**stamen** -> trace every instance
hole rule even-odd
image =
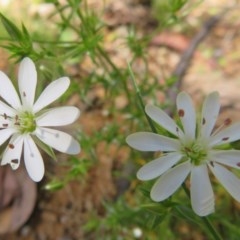
[[[206,119],[204,117],[202,120],[202,125],[205,125],[206,121]]]
[[[210,161],[210,164],[213,168],[214,166],[214,165],[213,161]]]
[[[26,97],[26,94],[24,90],[23,92],[23,96]]]
[[[12,158],[11,163],[16,164],[18,164],[19,160],[17,159],[13,159]]]
[[[224,120],[224,125],[227,126],[231,124],[232,122],[233,121],[229,118],[228,118]]]
[[[7,126],[8,128],[8,124],[2,124],[2,126],[6,128]]]
[[[191,152],[191,149],[187,147],[185,147],[185,149],[187,152]]]
[[[3,114],[5,121],[7,118],[7,114],[5,112],[4,115]]]
[[[179,109],[178,112],[179,117],[183,117],[185,114],[184,110],[183,109]]]
[[[226,137],[222,138],[222,141],[226,141],[230,138],[229,137]]]
[[[229,118],[228,118],[224,120],[223,124],[222,124],[214,131],[213,135],[218,134],[216,133],[220,132],[220,129],[221,131],[223,127],[229,126],[232,122],[233,121]]]
[[[8,145],[10,149],[14,149],[15,146],[14,145],[10,143],[9,145]]]
[[[240,162],[236,164],[239,168],[240,166]]]

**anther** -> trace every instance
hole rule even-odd
[[[239,161],[236,165],[239,167],[240,167],[240,163]]]
[[[26,94],[23,90],[23,96],[26,97]]]
[[[8,145],[10,149],[14,149],[15,146],[14,145],[10,143],[9,145]]]
[[[179,109],[178,112],[179,117],[183,117],[185,114],[184,110],[183,109]]]
[[[12,159],[11,162],[15,164],[18,164],[19,160],[17,159]]]
[[[7,114],[5,112],[4,115],[3,114],[5,121],[7,118]]]
[[[230,138],[229,137],[226,137],[222,138],[222,141],[226,141]]]
[[[8,124],[2,124],[2,126],[6,128],[7,126],[8,128]]]
[[[187,152],[191,152],[191,149],[187,147],[185,147],[185,149]]]
[[[206,119],[204,117],[202,120],[202,124],[203,126],[206,122]]]
[[[232,120],[229,118],[228,118],[224,120],[224,125],[227,126],[231,124]]]
[[[214,165],[213,161],[210,161],[211,166],[214,167]]]

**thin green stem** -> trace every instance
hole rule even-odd
[[[99,46],[97,48],[98,51],[101,55],[112,68],[118,75],[121,79],[122,78],[124,77],[122,73],[120,71],[111,60],[104,50]],[[129,91],[125,80],[124,79],[124,83],[123,86],[128,98],[129,102],[130,102],[131,98],[131,96]]]
[[[151,128],[154,133],[157,133],[157,131],[152,121],[146,113],[145,111],[145,107],[143,101],[143,100],[140,89],[139,89],[135,80],[135,77],[132,71],[131,67],[129,63],[126,64],[128,64],[128,68],[131,78],[132,81],[138,98],[140,105],[144,113]]]
[[[212,224],[208,217],[203,217],[201,218],[204,223],[211,233],[215,240],[223,240],[222,238],[216,230]]]

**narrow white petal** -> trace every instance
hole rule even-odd
[[[41,141],[55,149],[61,152],[67,153],[70,154],[77,154],[81,151],[79,143],[70,135],[64,132],[53,129],[45,128],[41,127],[37,129],[35,133],[36,135]]]
[[[12,128],[8,128],[0,130],[0,145],[1,145],[12,135],[16,132],[16,130]]]
[[[240,202],[240,179],[231,172],[224,167],[216,163],[215,162],[213,166],[210,164],[208,165],[211,170],[215,176],[218,180],[223,186],[231,195],[234,199]]]
[[[3,115],[6,114],[6,116],[10,116],[12,117],[16,115],[16,110],[13,108],[4,103],[5,102],[0,101],[0,106],[1,116],[5,116]]]
[[[0,97],[1,97],[10,105],[14,108],[17,109],[21,106],[21,103],[18,95],[12,83],[8,77],[2,72],[0,70]]]
[[[141,167],[137,173],[137,178],[144,181],[153,179],[157,177],[158,177],[169,169],[178,162],[181,158],[182,157],[180,153],[169,153],[169,154],[162,156],[156,159],[151,161],[142,167]]]
[[[23,106],[27,108],[32,108],[34,102],[36,86],[37,82],[37,74],[35,66],[33,62],[30,58],[26,57],[21,62],[19,68],[18,76],[18,80],[19,90]]]
[[[227,143],[235,141],[240,139],[240,122],[237,122],[228,127],[224,129],[218,133],[210,137],[210,146],[216,146]]]
[[[42,109],[53,102],[57,99],[68,89],[70,82],[69,78],[67,77],[62,77],[52,82],[46,87],[37,100],[34,105],[33,109],[34,113],[35,113]]]
[[[191,169],[191,162],[187,161],[171,169],[162,175],[156,182],[153,186],[151,190],[151,198],[155,201],[159,202],[164,200],[171,196],[181,185],[184,181],[189,173]]]
[[[13,170],[17,169],[19,166],[22,152],[23,142],[23,137],[20,135],[13,135],[13,136],[10,140],[10,141],[3,154],[1,165],[10,164]]]
[[[225,165],[231,167],[238,169],[240,169],[240,150],[212,150],[209,154],[209,159],[208,157],[209,162],[217,162]]]
[[[148,116],[158,124],[176,136],[181,138],[182,135],[183,137],[183,133],[182,131],[172,118],[169,117],[164,111],[157,107],[152,105],[147,105],[145,108],[145,110]]]
[[[196,115],[192,100],[190,96],[186,93],[184,92],[182,92],[178,94],[177,99],[177,107],[180,118],[183,125],[184,131],[187,139],[193,140],[195,138],[196,122]]]
[[[205,164],[203,165],[197,166],[192,168],[191,173],[191,185],[190,189],[191,197],[191,204],[193,209],[196,214],[200,216],[204,216],[208,215],[213,212],[214,212],[214,196],[212,188],[209,177],[207,166]]]
[[[149,132],[140,132],[129,135],[126,139],[127,144],[131,146],[131,147],[141,151],[178,151],[181,147],[179,142],[178,140],[167,137],[153,133]]]
[[[24,160],[26,169],[30,177],[33,181],[38,182],[43,178],[44,174],[44,163],[41,155],[36,145],[30,136],[29,135],[25,137],[24,142]]]
[[[52,109],[50,109],[45,112],[35,120],[38,126],[61,126],[70,124],[74,122],[79,117],[80,113],[79,109],[75,107],[70,106],[68,107],[60,107]]]
[[[216,121],[219,113],[220,107],[219,95],[218,92],[213,92],[207,96],[203,104],[201,120],[201,135],[203,139],[205,139],[209,137],[212,131]]]

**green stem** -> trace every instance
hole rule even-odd
[[[211,233],[215,240],[222,240],[222,238],[216,230],[212,224],[208,217],[203,217],[201,218],[204,223]]]
[[[145,107],[144,105],[142,96],[140,90],[137,85],[136,80],[135,82],[135,77],[132,71],[131,67],[129,63],[126,64],[128,64],[128,68],[131,78],[132,81],[137,95],[138,99],[140,103],[140,105],[144,113],[151,128],[154,133],[157,133],[157,131],[152,121],[146,113],[145,111]]]
[[[112,68],[118,75],[119,76],[121,77],[119,78],[124,78],[123,74],[119,71],[119,70],[111,60],[104,50],[99,46],[97,48],[98,51],[101,55]],[[128,99],[130,103],[131,97],[130,92],[129,92],[125,79],[124,82],[123,86],[128,98]]]

